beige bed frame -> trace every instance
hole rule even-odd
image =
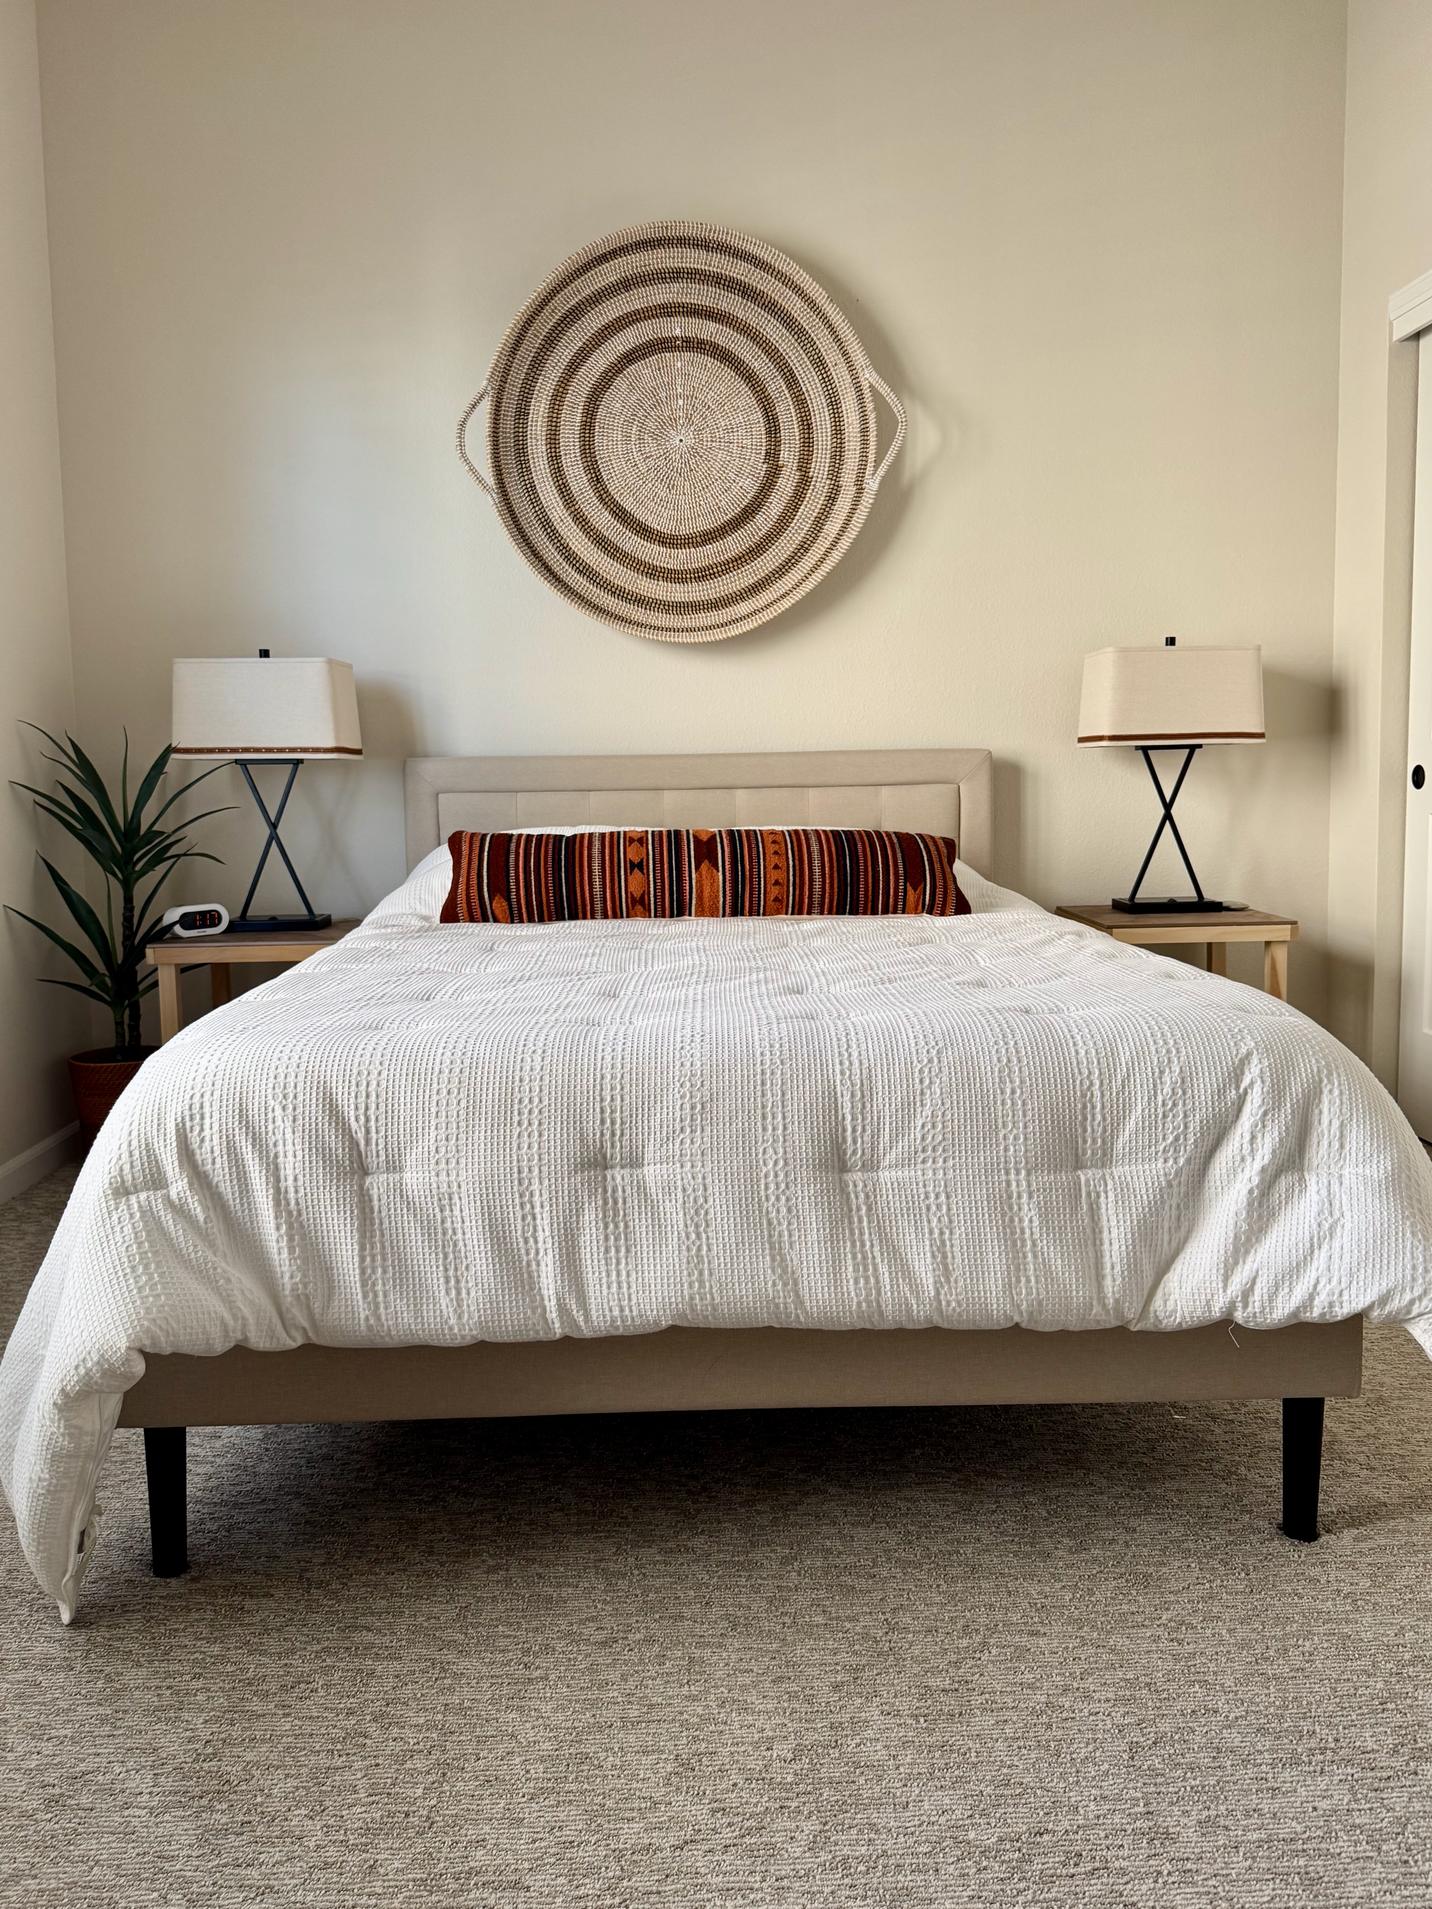
[[[1361,1384],[1361,1320],[1261,1332],[1219,1325],[1181,1332],[882,1331],[674,1330],[637,1337],[459,1348],[343,1349],[309,1346],[281,1354],[237,1349],[215,1357],[151,1356],[144,1377],[125,1395],[119,1424],[145,1427],[155,1571],[168,1576],[184,1569],[184,1428],[190,1426],[743,1408],[1233,1399],[1284,1399],[1283,1525],[1290,1537],[1315,1538],[1323,1398],[1356,1395]],[[902,827],[954,835],[966,863],[988,873],[992,846],[992,762],[986,749],[791,754],[541,758],[417,758],[406,767],[407,850],[410,867],[455,829],[555,825],[813,825]]]

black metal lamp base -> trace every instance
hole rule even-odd
[[[1132,915],[1177,913],[1213,913],[1246,910],[1247,903],[1229,902],[1194,896],[1156,897],[1127,897],[1112,897],[1110,905],[1115,910]]]
[[[1172,812],[1200,744],[1195,743],[1184,748],[1184,759],[1170,790],[1164,788],[1153,761],[1153,754],[1166,752],[1168,746],[1157,744],[1142,745],[1139,750],[1160,803],[1160,819],[1128,896],[1111,898],[1112,910],[1132,915],[1216,913],[1246,908],[1246,904],[1224,902],[1206,898]],[[1195,892],[1190,896],[1147,898],[1139,893],[1165,828],[1169,830]]]
[[[278,935],[328,928],[333,921],[330,913],[305,915],[240,916],[232,919],[226,932],[234,934],[259,934],[270,933]]]
[[[256,760],[236,758],[236,763],[267,827],[267,835],[243,903],[237,915],[231,919],[228,932],[255,934],[284,934],[325,928],[331,925],[331,914],[315,912],[279,833],[280,824],[302,763],[302,758],[268,758]],[[275,849],[306,912],[300,915],[256,915],[250,913],[270,849]],[[288,772],[275,809],[270,813],[251,771],[260,767],[281,767]]]

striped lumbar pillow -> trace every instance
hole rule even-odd
[[[612,830],[559,834],[528,832],[456,832],[449,837],[454,877],[439,919],[445,922],[533,922],[633,918],[921,914],[946,916],[970,912],[955,876],[956,842],[938,835],[876,830],[798,828]]]

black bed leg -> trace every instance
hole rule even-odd
[[[183,1575],[188,1569],[187,1538],[186,1427],[147,1427],[144,1432],[146,1476],[151,1536],[152,1571],[156,1577],[171,1578]]]
[[[1324,1420],[1324,1398],[1284,1398],[1282,1408],[1282,1531],[1288,1538],[1309,1544],[1319,1538],[1318,1512]]]

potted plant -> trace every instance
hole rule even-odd
[[[129,746],[126,732],[117,800],[91,759],[68,733],[63,742],[35,725],[52,750],[43,757],[60,771],[53,791],[15,784],[34,798],[36,808],[79,843],[103,878],[103,907],[97,907],[42,854],[41,862],[82,940],[74,941],[19,909],[12,910],[46,937],[75,966],[79,979],[43,979],[101,1004],[113,1019],[113,1044],[79,1053],[68,1060],[76,1113],[86,1150],[118,1096],[153,1048],[142,1045],[141,1006],[156,984],[154,975],[141,979],[147,943],[155,937],[163,915],[155,900],[175,868],[186,859],[220,859],[190,845],[186,830],[221,810],[211,809],[180,823],[164,824],[163,819],[181,797],[224,764],[216,764],[173,791],[155,808],[172,751],[166,746],[145,771],[131,799],[129,792]]]

